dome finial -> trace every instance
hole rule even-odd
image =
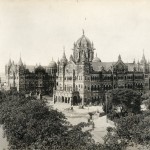
[[[82,29],[83,34],[84,36],[84,29]]]
[[[63,46],[63,51],[65,51],[65,46]]]
[[[143,59],[145,59],[144,48],[143,50]]]

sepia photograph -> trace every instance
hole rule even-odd
[[[0,0],[0,150],[150,150],[150,0]]]

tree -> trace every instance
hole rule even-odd
[[[106,105],[106,100],[103,106],[103,110],[106,111],[106,106],[107,104],[108,112],[109,113],[113,113],[111,112],[117,113],[122,115],[120,116],[125,116],[123,115],[130,113],[128,112],[136,113],[140,113],[141,106],[140,108],[141,102],[141,95],[137,92],[133,90],[129,89],[116,89],[109,91],[107,94],[107,103]]]
[[[147,147],[147,149],[150,149],[150,131],[149,133],[150,127],[150,111],[146,111],[142,113],[144,114],[134,114],[132,113],[127,116],[123,117],[121,117],[115,120],[116,124],[115,128],[107,128],[108,132],[106,136],[104,138],[104,147],[106,147],[112,149],[120,149],[120,150],[124,149],[128,146],[140,145],[140,147]]]
[[[8,91],[10,92],[0,93],[0,124],[2,124],[5,132],[5,134],[9,143],[10,149],[14,150],[21,149],[38,149],[42,150],[49,149],[56,150],[54,149],[61,150],[79,150],[77,149],[84,150],[93,150],[102,146],[100,144],[96,144],[92,138],[91,134],[87,131],[82,131],[83,127],[89,125],[85,123],[81,123],[75,126],[71,125],[66,119],[66,117],[62,113],[55,110],[51,107],[47,107],[46,102],[41,100],[38,100],[32,97],[25,98],[23,94],[20,94],[16,92]]]

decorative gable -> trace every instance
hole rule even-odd
[[[117,60],[116,64],[113,65],[113,71],[118,72],[126,72],[128,70],[128,66],[124,64],[126,63],[123,63],[123,60],[122,62],[121,57],[119,57],[118,62]]]

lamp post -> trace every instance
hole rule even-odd
[[[108,123],[107,110],[108,109],[107,106],[107,93],[105,93],[106,106],[106,122]]]

